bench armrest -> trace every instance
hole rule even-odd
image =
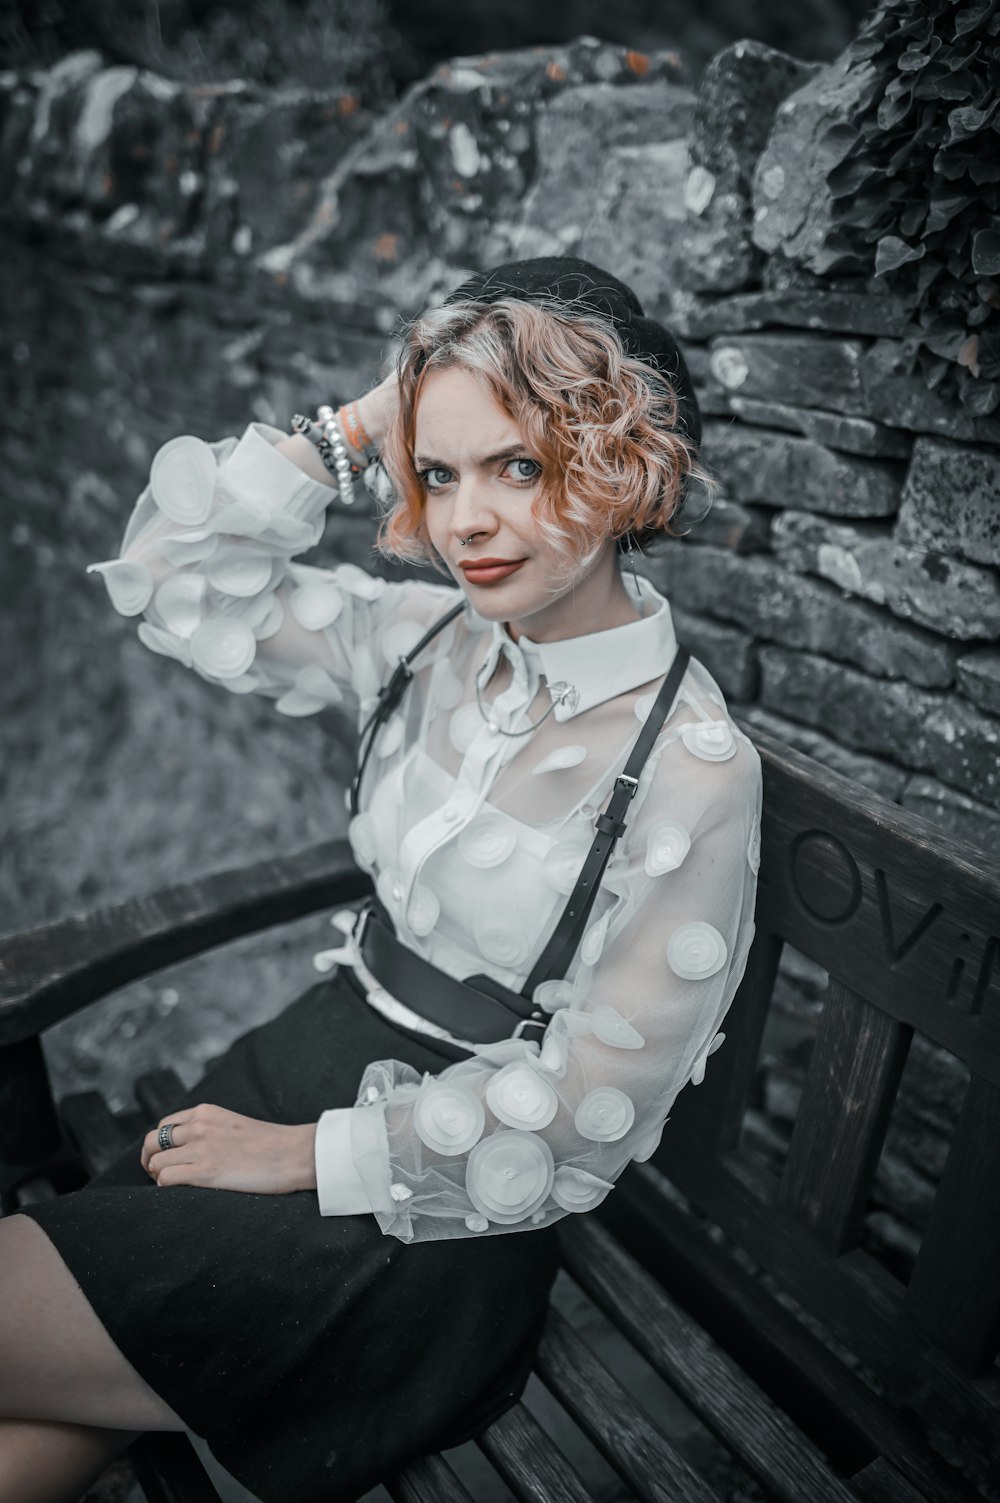
[[[371,889],[370,879],[356,867],[348,842],[339,840],[316,845],[300,852],[217,873],[146,896],[0,938],[0,1046],[33,1037],[98,998],[138,978],[233,939],[364,897]]]

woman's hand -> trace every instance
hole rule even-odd
[[[399,405],[399,389],[396,371],[392,370],[378,385],[357,399],[357,412],[373,444],[380,449]]]
[[[145,1136],[141,1154],[142,1165],[160,1187],[185,1185],[268,1194],[280,1194],[316,1188],[314,1149],[316,1124],[294,1126],[263,1122],[208,1103],[167,1115]],[[172,1149],[162,1150],[158,1144],[158,1130],[166,1124],[173,1124]]]

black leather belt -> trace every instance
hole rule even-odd
[[[413,1011],[459,1039],[474,1043],[490,1043],[517,1036],[540,1041],[550,1019],[524,996],[481,974],[463,981],[448,974],[415,953],[398,939],[381,905],[372,901],[360,911],[360,953],[366,967],[382,988]]]

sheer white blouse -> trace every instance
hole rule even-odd
[[[628,1161],[652,1155],[680,1088],[700,1081],[741,977],[753,937],[762,787],[759,755],[731,718],[715,680],[694,657],[646,767],[567,978],[538,987],[537,1000],[551,1017],[543,1039],[470,1046],[471,1056],[425,1076],[397,1059],[371,1061],[358,1084],[355,1107],[324,1112],[315,1135],[318,1196],[322,1214],[373,1212],[382,1230],[405,1242],[526,1230],[599,1205]],[[519,640],[467,607],[421,654],[403,701],[378,737],[348,834],[357,863],[369,872],[404,944],[455,978],[484,972],[518,991],[545,945],[593,839],[594,827],[675,652],[670,604],[649,583],[626,581],[643,619],[548,644]],[[314,480],[274,447],[285,434],[255,422],[236,440],[173,439],[157,453],[116,559],[95,564],[119,613],[136,617],[141,642],[231,692],[265,694],[289,717],[342,705],[362,725],[396,662],[457,600],[453,588],[430,582],[387,583],[348,563],[328,570],[293,561],[321,538],[336,491]],[[350,964],[365,983],[370,1004],[421,1032],[452,1037],[409,1010],[368,976],[342,915],[343,945],[315,957],[318,968]]]

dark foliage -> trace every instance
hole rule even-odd
[[[893,292],[904,296],[914,309],[908,346],[911,364],[924,372],[928,386],[958,397],[974,414],[989,415],[1000,403],[1000,6],[996,0],[887,0],[872,14],[852,48],[852,66],[870,75],[846,150],[828,180],[834,196],[834,233],[828,246],[833,262],[872,272]]]

